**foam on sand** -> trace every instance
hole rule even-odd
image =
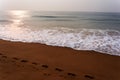
[[[44,29],[36,30],[32,30],[28,28],[21,27],[17,27],[8,25],[5,26],[1,25],[0,28],[0,39],[8,40],[13,41],[31,42],[36,43],[40,43],[55,46],[69,47],[78,50],[94,50],[99,52],[106,53],[111,55],[115,55],[120,56],[120,32],[115,30],[103,30],[87,29],[73,30],[75,29],[62,28],[46,29],[42,28]]]

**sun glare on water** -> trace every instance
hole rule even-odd
[[[27,11],[17,10],[13,11],[10,11],[10,12],[14,17],[18,18],[22,18],[27,17],[27,13],[29,13]]]
[[[15,11],[11,11],[9,12],[12,18],[11,19],[12,23],[10,24],[8,28],[10,36],[11,35],[12,36],[16,36],[24,32],[23,31],[23,30],[21,26],[24,26],[24,19],[27,17],[29,17],[28,12],[29,11],[16,10]]]
[[[16,10],[14,11],[10,11],[11,16],[12,14],[12,18],[13,24],[11,25],[18,26],[23,23],[23,19],[26,17],[28,17],[28,11]]]

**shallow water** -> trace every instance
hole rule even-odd
[[[5,40],[16,41],[28,42],[41,43],[49,45],[56,46],[69,47],[78,50],[93,50],[107,54],[120,56],[120,14],[118,13],[106,13],[80,12],[39,12],[19,11],[7,11],[5,12],[1,12],[0,15],[0,38]]]

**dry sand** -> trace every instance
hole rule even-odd
[[[0,80],[120,80],[120,57],[118,56],[114,56],[103,54],[93,51],[77,51],[69,48],[55,47],[44,45],[43,44],[31,43],[12,42],[8,41],[0,40]]]

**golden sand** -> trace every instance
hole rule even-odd
[[[80,51],[74,50],[70,48],[66,48],[49,46],[41,44],[33,43],[12,42],[9,41],[0,40],[0,80],[120,80],[120,57],[118,56],[114,56],[100,53],[93,51]]]

